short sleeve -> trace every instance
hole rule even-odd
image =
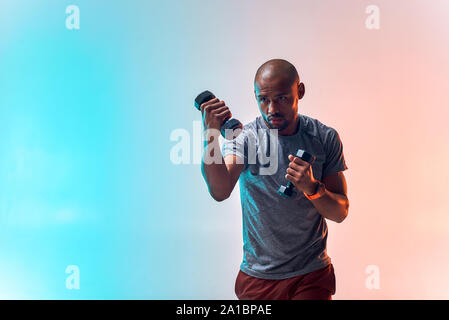
[[[325,177],[347,169],[343,152],[343,145],[340,139],[338,132],[332,128],[328,128],[328,132],[326,134],[324,142],[324,147],[326,154],[326,160],[323,166],[323,177]]]
[[[247,155],[248,143],[247,130],[243,130],[235,139],[231,140],[224,140],[222,147],[222,152],[223,158],[230,154],[238,156],[242,160],[244,165],[244,169],[246,169],[248,162]]]

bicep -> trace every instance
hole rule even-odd
[[[340,194],[346,196],[347,196],[347,186],[345,177],[343,172],[339,170],[339,172],[329,175],[323,178],[323,183],[325,184],[325,188],[334,193]]]
[[[238,156],[230,154],[225,157],[224,156],[224,161],[231,178],[231,188],[232,186],[231,192],[234,188],[236,183],[237,182],[242,171],[244,166],[242,159]]]

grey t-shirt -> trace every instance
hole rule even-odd
[[[299,128],[294,135],[286,136],[277,135],[276,148],[269,147],[275,140],[261,116],[244,126],[240,135],[233,140],[225,140],[222,147],[223,157],[230,154],[237,154],[245,164],[239,179],[243,224],[243,260],[239,269],[252,276],[264,279],[284,279],[308,273],[326,266],[332,262],[326,252],[327,230],[326,221],[302,192],[295,191],[291,198],[284,198],[277,193],[278,188],[287,183],[285,176],[289,163],[288,154],[295,155],[298,149],[306,150],[317,157],[312,167],[314,178],[321,181],[324,177],[347,169],[343,154],[343,147],[336,130],[310,117],[299,114]],[[265,158],[253,156],[253,150],[269,156]],[[275,162],[274,154],[277,154],[277,167],[269,164]]]

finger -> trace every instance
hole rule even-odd
[[[225,105],[225,101],[218,101],[209,105],[212,108],[210,109],[214,109]]]
[[[224,102],[218,102],[220,103],[210,105],[205,107],[206,112],[209,114],[216,114],[218,109],[225,110],[223,109],[228,107],[226,106],[225,106]]]
[[[219,99],[215,97],[216,98],[211,99],[207,101],[202,104],[201,103],[201,107],[203,105],[208,105],[219,101]]]
[[[290,174],[286,174],[285,177],[287,180],[293,183],[296,183],[296,179],[292,176]]]
[[[287,168],[286,172],[297,179],[301,178],[303,175],[302,173],[294,170],[290,168]]]
[[[218,114],[223,112],[224,111],[228,110],[230,109],[226,106],[222,106],[220,107],[219,107],[215,109],[211,110],[211,114]]]
[[[230,118],[232,115],[230,111],[228,110],[226,110],[216,115],[218,118],[223,120],[227,118]]]
[[[225,106],[225,102],[224,101],[221,101],[214,103],[206,106],[204,109],[205,110],[209,112],[218,108]]]
[[[304,170],[305,167],[297,164],[298,163],[292,162],[290,162],[289,165],[289,167],[297,171],[301,171]]]
[[[218,98],[214,98],[212,99],[207,101],[201,104],[200,107],[200,108],[202,112],[204,108],[209,105],[219,101],[219,99]]]
[[[310,165],[309,163],[305,161],[298,157],[292,157],[294,158],[290,161],[292,161],[297,164],[299,165],[306,166]]]

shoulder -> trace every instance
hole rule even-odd
[[[304,133],[320,140],[324,144],[331,142],[337,138],[338,138],[338,133],[336,129],[332,127],[327,125],[316,119],[305,115],[299,114],[300,118],[301,124],[300,130]]]
[[[260,121],[263,121],[260,116],[258,117],[252,121],[243,125],[241,134],[238,136],[242,139],[243,137],[248,138],[255,138],[258,136],[257,132],[263,128]]]
[[[259,117],[257,117],[257,118],[250,122],[244,125],[243,126],[243,130],[251,131],[255,131],[260,128]]]
[[[249,141],[253,142],[253,139],[257,138],[257,134],[258,126],[257,119],[256,119],[248,123],[244,124],[243,125],[242,130],[239,135],[235,138],[231,140],[224,139],[220,138],[223,142],[224,147],[225,146],[238,144],[239,145],[249,144]]]

